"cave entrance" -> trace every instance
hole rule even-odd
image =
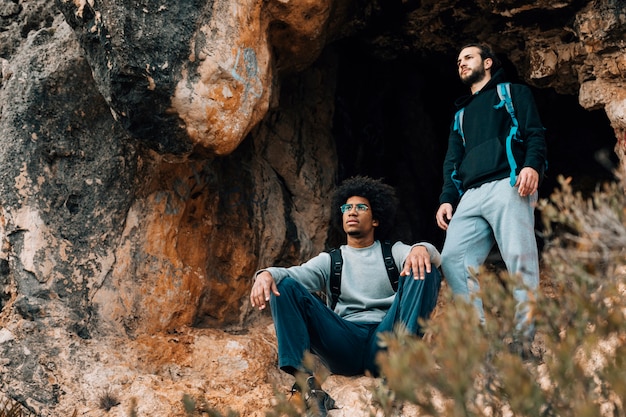
[[[367,175],[383,179],[397,188],[401,204],[398,221],[398,238],[406,241],[427,240],[441,246],[444,236],[435,224],[434,215],[438,207],[438,198],[442,183],[441,169],[446,150],[449,127],[455,111],[453,104],[456,98],[467,93],[467,88],[459,82],[455,65],[457,53],[406,56],[388,60],[377,59],[349,42],[335,44],[339,57],[335,108],[334,133],[338,154],[339,181],[354,175]],[[532,88],[547,135],[549,171],[540,189],[540,198],[547,198],[558,185],[557,176],[572,177],[573,188],[589,194],[601,183],[613,180],[612,170],[618,160],[614,151],[616,137],[604,110],[588,111],[579,106],[577,96],[560,95],[551,89]],[[521,82],[514,69],[503,59],[510,81]]]

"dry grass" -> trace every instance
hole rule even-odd
[[[470,305],[445,305],[440,308],[429,324],[429,338],[424,340],[405,335],[386,338],[390,353],[383,358],[382,365],[390,391],[378,393],[383,415],[397,415],[397,402],[408,402],[417,405],[425,416],[573,416],[625,416],[626,379],[626,270],[626,203],[624,182],[608,185],[594,194],[591,199],[585,199],[570,188],[567,180],[561,179],[562,188],[540,207],[549,237],[543,256],[543,281],[540,294],[534,305],[537,335],[529,357],[524,358],[508,349],[515,333],[513,328],[515,304],[509,290],[513,283],[507,275],[487,270],[481,271],[481,287],[487,318],[486,326],[479,326]]]

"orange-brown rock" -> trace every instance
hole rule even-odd
[[[432,219],[453,98],[465,90],[454,83],[456,48],[471,40],[489,41],[521,80],[533,85],[548,121],[561,109],[551,103],[572,98],[582,113],[603,115],[592,123],[570,114],[560,115],[572,127],[561,138],[556,134],[550,148],[573,147],[572,131],[592,132],[576,144],[601,140],[595,133],[609,128],[611,145],[623,163],[626,151],[626,69],[625,52],[626,5],[616,0],[578,1],[348,1],[314,0],[134,2],[123,0],[0,0],[0,395],[19,400],[42,416],[79,415],[124,415],[185,416],[185,405],[238,410],[242,415],[259,416],[272,406],[274,387],[285,391],[293,382],[276,370],[275,341],[268,313],[252,312],[247,299],[254,270],[270,264],[290,265],[299,263],[339,240],[328,228],[330,195],[337,181],[355,173],[383,177],[398,188],[402,203],[399,219],[402,240],[438,239]],[[370,415],[359,399],[377,379],[331,376],[324,385],[344,408],[330,412],[334,416]],[[107,413],[100,408],[99,399],[108,389],[121,402]],[[556,153],[556,166],[576,163]]]

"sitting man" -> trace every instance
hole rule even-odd
[[[334,403],[302,362],[306,351],[316,354],[333,374],[356,375],[368,372],[377,377],[379,373],[375,355],[381,348],[378,343],[378,335],[382,332],[391,332],[398,323],[413,334],[421,334],[419,319],[428,319],[436,304],[441,281],[440,267],[440,254],[434,246],[425,242],[409,245],[399,242],[392,245],[390,256],[383,256],[384,240],[391,230],[397,206],[394,188],[377,180],[366,177],[353,177],[343,182],[333,195],[331,223],[346,234],[346,244],[339,248],[342,260],[331,265],[331,253],[323,252],[301,265],[288,268],[272,267],[258,271],[250,295],[251,305],[263,310],[269,302],[275,326],[278,345],[278,364],[281,370],[296,376],[296,381],[307,380],[303,387],[307,407],[319,416],[325,416]],[[326,304],[312,293],[326,294]],[[397,271],[395,277],[388,273],[388,269]],[[390,260],[387,268],[385,258]],[[396,290],[392,281],[397,283]]]

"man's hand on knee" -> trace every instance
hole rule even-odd
[[[425,279],[426,274],[431,272],[431,264],[430,255],[426,247],[418,245],[412,248],[404,263],[404,267],[400,275],[403,276],[407,276],[413,273],[414,279]]]
[[[250,299],[252,307],[257,307],[261,310],[265,309],[267,303],[270,299],[272,293],[276,296],[280,296],[275,282],[271,274],[266,271],[261,271],[256,277],[250,295]]]

